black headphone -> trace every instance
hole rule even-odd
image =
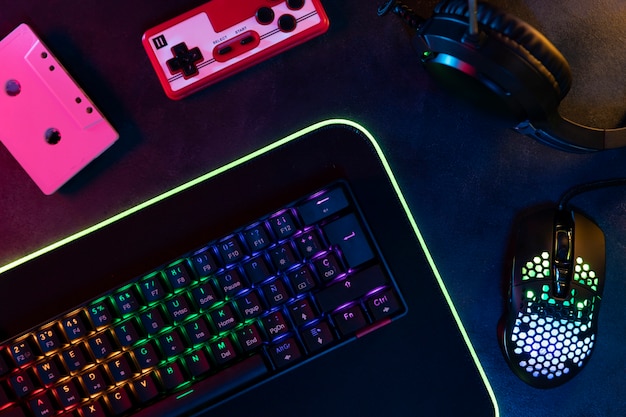
[[[437,4],[430,19],[423,19],[415,15],[410,9],[394,0],[390,0],[378,8],[378,14],[383,15],[390,11],[400,16],[417,31],[412,43],[427,70],[457,90],[484,99],[496,108],[505,109],[519,121],[513,129],[553,147],[570,152],[589,152],[626,146],[626,128],[608,129],[599,129],[578,124],[561,116],[558,107],[570,88],[572,81],[571,69],[565,58],[547,38],[527,23],[486,3],[478,3],[474,0],[444,0]]]

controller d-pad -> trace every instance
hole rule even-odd
[[[181,72],[185,78],[189,78],[198,74],[198,68],[196,64],[200,62],[204,59],[198,47],[195,47],[190,50],[184,42],[171,47],[174,57],[166,61],[167,66],[173,74],[176,73]]]

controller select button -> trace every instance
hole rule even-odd
[[[269,24],[273,22],[275,16],[274,12],[271,8],[267,7],[262,7],[257,10],[256,14],[256,18],[258,22],[259,23],[265,25]]]
[[[296,28],[297,22],[295,17],[291,15],[287,14],[280,16],[278,20],[278,26],[281,31],[286,32],[290,32],[294,30]]]
[[[200,62],[204,59],[198,47],[195,47],[190,50],[184,42],[172,47],[173,58],[169,59],[166,63],[169,69],[173,74],[181,72],[185,79],[192,77],[198,74],[198,69],[196,64]]]

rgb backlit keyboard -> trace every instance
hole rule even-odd
[[[0,417],[49,416],[120,416],[124,415],[175,416],[215,403],[357,337],[375,330],[406,312],[406,307],[391,274],[388,270],[347,183],[339,181],[317,191],[310,191],[302,198],[232,232],[134,278],[122,285],[18,336],[0,343]]]

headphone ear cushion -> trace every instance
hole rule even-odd
[[[571,86],[572,82],[571,70],[567,61],[554,45],[543,35],[529,24],[514,16],[502,11],[491,5],[484,3],[478,3],[477,10],[477,18],[479,25],[514,42],[520,55],[529,54],[536,62],[528,61],[534,64],[536,70],[543,74],[552,84],[561,99],[565,97]],[[469,22],[469,8],[467,0],[445,0],[436,5],[434,12],[434,19],[446,15],[463,18]]]

